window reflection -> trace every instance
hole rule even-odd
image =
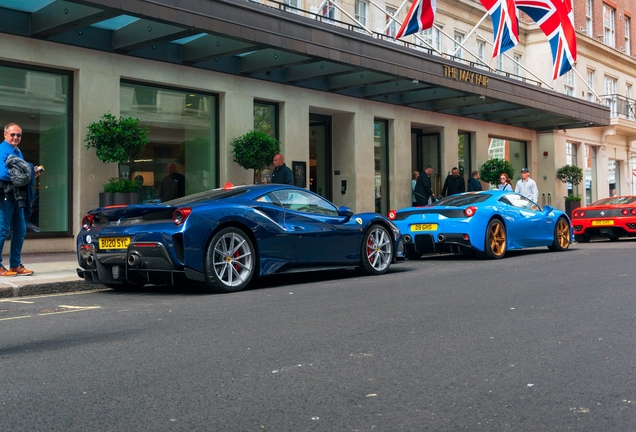
[[[125,178],[133,178],[141,184],[141,202],[161,202],[166,201],[217,187],[217,96],[170,89],[159,88],[132,83],[122,82],[120,88],[121,116],[139,118],[141,124],[149,128],[149,142],[143,154],[129,166],[120,165],[120,174]]]

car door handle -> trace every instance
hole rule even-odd
[[[292,228],[296,231],[300,231],[304,230],[304,227],[300,226],[292,226]]]

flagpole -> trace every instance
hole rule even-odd
[[[453,38],[452,38],[439,27],[434,24],[433,23],[433,27],[434,27],[444,35],[452,41],[457,44],[481,63],[486,66],[489,70],[496,72],[496,69],[491,66],[470,50],[465,47],[464,47],[463,43],[459,43]]]
[[[404,0],[400,6],[393,15],[396,16],[399,16],[399,14],[409,0]],[[390,20],[385,27],[384,29],[384,33],[386,33],[387,30],[390,26]],[[392,16],[392,15],[388,14],[392,19],[399,23],[399,21]],[[374,4],[378,9],[382,9],[380,7]]]
[[[368,1],[374,6],[388,15],[390,19],[394,21],[400,26],[403,24],[395,17],[399,12],[399,8],[394,15],[389,14],[378,5],[372,0]],[[434,47],[424,39],[417,34],[413,34],[413,36],[428,46],[429,48],[437,53],[441,56],[445,58],[445,55]],[[389,24],[385,28],[384,33],[389,28]],[[409,0],[405,0],[401,7]]]
[[[332,0],[328,0],[328,1],[332,6],[336,8],[350,19],[360,27],[364,29],[365,31],[371,35],[375,34],[374,33],[356,19],[353,17],[336,3],[331,1]]]
[[[504,54],[500,54],[511,60],[511,61],[519,66],[525,71],[552,90],[554,90],[554,87],[535,74],[520,63],[515,60],[506,53],[502,53]],[[488,44],[492,46],[494,44],[490,42],[487,39],[480,35],[481,34],[476,33],[479,37],[485,40]]]
[[[487,11],[478,23],[477,23],[465,37],[465,40],[468,40],[477,29],[489,15]],[[453,57],[461,48],[461,46],[458,46],[456,50],[452,53]]]

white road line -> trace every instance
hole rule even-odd
[[[0,300],[0,302],[13,303],[31,304],[35,303],[30,301],[10,300]]]
[[[12,320],[16,319],[27,318],[32,317],[29,315],[27,316],[21,316],[5,318],[0,319],[0,321]]]

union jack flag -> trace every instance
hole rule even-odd
[[[536,22],[547,37],[549,41],[552,53],[553,67],[553,80],[566,73],[571,70],[576,60],[577,53],[576,42],[576,36],[573,22],[574,18],[572,8],[571,0],[516,0],[517,7],[521,10],[526,13]]]
[[[519,34],[517,17],[516,15],[515,0],[480,0],[481,4],[485,7],[489,14],[493,25],[494,40],[492,57],[502,54],[519,43]]]
[[[435,19],[436,7],[436,0],[414,0],[405,20],[402,25],[397,34],[396,39],[431,28],[433,25]]]

